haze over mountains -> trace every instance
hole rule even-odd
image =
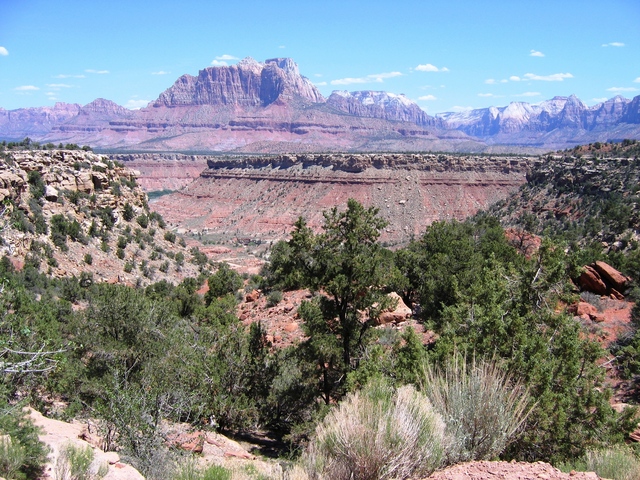
[[[204,68],[197,76],[184,75],[145,108],[133,111],[102,98],[85,105],[57,103],[54,107],[27,108],[8,111],[0,108],[0,138],[19,139],[28,136],[38,141],[72,143],[116,150],[174,151],[304,152],[323,151],[443,151],[492,152],[560,149],[586,143],[631,138],[640,139],[640,95],[631,100],[618,96],[589,108],[575,96],[554,98],[535,105],[517,101],[504,107],[495,107],[431,116],[404,95],[377,91],[335,91],[326,99],[310,80],[300,74],[294,61],[288,58],[269,59],[261,63],[247,57],[236,65]]]

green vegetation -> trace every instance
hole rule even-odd
[[[408,384],[396,390],[384,381],[378,381],[365,386],[361,391],[348,395],[338,407],[330,412],[316,430],[314,438],[303,460],[311,479],[330,478],[338,480],[360,479],[367,480],[381,480],[401,478],[424,478],[440,466],[445,447],[445,427],[440,416],[435,412],[428,399]]]
[[[521,216],[520,235],[509,235],[496,217],[484,212],[466,221],[436,222],[406,247],[390,252],[377,241],[386,224],[377,211],[350,199],[345,208],[326,211],[321,231],[313,232],[302,218],[297,221],[290,240],[275,244],[264,272],[246,281],[227,264],[213,264],[195,247],[187,258],[199,268],[198,278],[150,283],[146,288],[96,283],[88,272],[77,278],[55,279],[43,274],[40,267],[55,264],[53,243],[62,251],[70,240],[111,247],[127,272],[147,276],[182,269],[187,259],[159,215],[124,206],[122,212],[90,206],[91,198],[67,197],[72,205],[91,211],[82,225],[70,216],[53,214],[47,227],[51,237],[32,242],[23,269],[17,273],[7,257],[0,262],[0,387],[4,404],[0,405],[0,428],[10,439],[0,438],[0,475],[10,478],[34,478],[46,453],[16,403],[22,397],[39,406],[49,397],[67,402],[67,417],[82,414],[100,418],[105,441],[149,478],[218,478],[228,478],[229,471],[200,470],[167,447],[161,437],[161,423],[166,420],[228,431],[267,429],[279,436],[301,460],[311,478],[401,478],[427,474],[441,465],[471,459],[499,458],[560,463],[590,458],[607,447],[616,453],[633,425],[630,411],[618,415],[611,407],[600,361],[606,354],[560,306],[578,299],[571,282],[586,259],[607,258],[634,275],[640,272],[640,249],[633,245],[636,223],[635,205],[605,206],[617,197],[606,191],[591,204],[604,223],[592,239],[582,237],[589,229],[576,226],[574,238],[533,212]],[[265,291],[269,305],[278,305],[287,289],[308,288],[311,293],[298,309],[304,338],[287,348],[274,349],[261,320],[247,326],[236,317],[237,296],[258,287]],[[413,328],[402,331],[377,325],[382,310],[395,305],[388,293],[397,291],[425,326],[436,334],[427,345]],[[632,378],[640,373],[638,334],[614,346],[618,368]],[[23,210],[8,203],[7,224],[25,232],[37,231],[36,207]],[[605,233],[617,239],[632,232],[625,246],[606,252],[593,246]],[[529,228],[544,235],[538,248],[523,248]],[[69,464],[85,465],[88,461],[83,451],[67,454]],[[503,203],[512,213],[495,210],[505,222],[515,217],[516,203]],[[598,462],[622,465],[626,460],[609,461],[604,453]],[[85,269],[99,253],[85,253]],[[204,296],[196,293],[206,280],[209,290]],[[29,185],[37,194],[39,182],[35,175]],[[161,249],[160,237],[173,244]],[[585,203],[591,189],[579,194]],[[121,212],[125,227],[115,223]]]
[[[596,450],[588,450],[583,457],[571,462],[561,464],[559,468],[563,471],[568,473],[573,470],[580,471],[589,471],[597,473],[598,477],[616,480],[636,480],[640,478],[640,459],[637,454],[632,448],[625,446],[615,446],[615,447]]]

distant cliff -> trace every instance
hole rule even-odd
[[[208,167],[196,180],[180,191],[154,201],[153,207],[167,219],[189,229],[220,238],[244,237],[264,241],[278,240],[287,236],[298,216],[304,216],[313,228],[318,228],[323,222],[322,211],[335,206],[342,207],[350,197],[366,205],[375,205],[389,222],[381,239],[392,244],[403,243],[423,232],[432,221],[456,218],[462,219],[504,198],[524,183],[531,157],[487,157],[419,154],[300,154],[292,155],[234,157],[208,157]]]

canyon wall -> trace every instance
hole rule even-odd
[[[200,233],[218,240],[248,239],[263,241],[273,241],[286,238],[298,217],[304,216],[312,228],[320,228],[323,222],[322,212],[335,206],[342,209],[349,198],[354,198],[365,205],[377,207],[389,224],[380,239],[389,244],[402,244],[420,235],[429,224],[436,220],[463,219],[507,196],[525,182],[528,166],[535,159],[527,157],[491,157],[426,154],[299,154],[291,155],[237,157],[208,157],[208,167],[197,179],[179,191],[153,201],[152,208],[162,214],[166,220],[188,231]]]

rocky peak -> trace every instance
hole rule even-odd
[[[126,116],[130,114],[130,111],[112,101],[103,98],[99,98],[81,108],[78,114],[81,115],[95,115],[118,116]]]
[[[341,112],[357,116],[379,118],[395,121],[404,121],[421,125],[442,126],[442,121],[430,116],[415,103],[402,94],[395,94],[382,91],[334,91],[327,101],[327,105]]]
[[[200,71],[197,77],[184,75],[177,80],[174,85],[161,94],[153,106],[158,107],[163,106],[172,107],[184,105],[204,105],[267,106],[277,101],[281,103],[297,98],[305,102],[317,103],[324,102],[324,98],[313,84],[306,78],[299,74],[297,65],[291,59],[285,58],[270,59],[261,64],[248,56],[235,65],[218,67],[209,67]]]

